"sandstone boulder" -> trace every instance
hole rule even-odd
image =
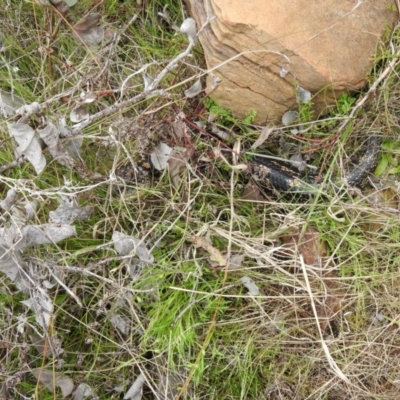
[[[316,1],[302,0],[186,0],[191,14],[200,29],[210,17],[216,16],[202,31],[199,36],[209,70],[207,90],[218,103],[231,110],[239,117],[243,117],[253,109],[257,111],[257,123],[279,120],[287,110],[297,110],[296,87],[300,86],[312,93],[314,106],[317,113],[325,111],[343,92],[363,88],[374,63],[374,56],[387,38],[399,15],[395,6],[396,0],[320,0]],[[215,77],[221,78],[221,84],[214,90]]]

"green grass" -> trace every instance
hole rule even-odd
[[[43,368],[71,378],[75,386],[85,382],[103,399],[122,398],[141,371],[146,375],[143,399],[163,398],[208,399],[374,399],[397,398],[399,369],[395,362],[399,344],[398,333],[399,242],[397,173],[398,169],[399,84],[395,70],[383,81],[374,99],[343,126],[343,121],[352,111],[360,94],[344,95],[337,99],[337,108],[325,119],[314,121],[310,104],[299,106],[299,122],[309,129],[301,140],[285,128],[263,146],[281,157],[289,157],[286,147],[312,156],[307,162],[325,168],[326,195],[300,201],[272,195],[266,202],[245,201],[241,195],[247,179],[216,155],[217,141],[186,125],[189,135],[183,137],[175,118],[180,111],[193,123],[214,113],[216,125],[230,134],[229,146],[240,137],[245,152],[259,135],[260,128],[253,125],[255,115],[251,110],[243,121],[208,98],[185,99],[182,92],[192,83],[180,84],[204,68],[201,48],[197,45],[188,64],[181,63],[161,83],[170,95],[145,99],[89,125],[80,133],[84,138],[80,163],[74,168],[60,165],[44,150],[48,165],[38,177],[28,162],[7,169],[0,176],[0,200],[14,186],[22,201],[17,206],[23,210],[23,200],[38,203],[34,218],[27,224],[45,224],[58,205],[60,192],[74,194],[79,205],[93,207],[90,219],[74,223],[78,235],[56,243],[28,247],[22,257],[27,272],[36,279],[30,290],[22,291],[3,274],[0,278],[0,376],[4,392],[17,398],[61,399],[60,388],[53,394],[30,373],[33,368]],[[32,1],[10,3],[0,0],[0,17],[3,22],[2,43],[7,51],[0,53],[0,89],[14,94],[28,103],[34,101],[44,104],[43,115],[55,123],[68,116],[85,90],[97,93],[114,89],[145,64],[152,63],[147,72],[156,75],[187,46],[187,40],[156,14],[164,8],[165,1],[133,2],[106,1],[91,9],[93,2],[82,0],[68,14],[72,25],[90,11],[102,14],[101,24],[121,35],[117,43],[110,42],[106,52],[87,49],[77,43],[66,23],[56,32],[58,16]],[[160,141],[193,152],[180,172],[178,187],[166,171],[147,184],[123,184],[110,178],[119,165],[148,156]],[[385,137],[381,158],[375,173],[387,190],[364,189],[361,193],[329,190],[329,176],[341,176],[350,157],[359,151],[364,137],[372,131]],[[143,240],[155,260],[151,263],[127,267],[125,258],[117,253],[111,241],[115,230]],[[45,288],[53,304],[52,322],[45,331],[36,320],[35,314],[22,303]],[[316,234],[316,242],[326,244],[326,255],[316,251],[316,265],[303,267],[300,256],[314,251],[311,245],[281,246],[297,232],[308,234],[311,227]],[[0,119],[0,165],[6,165],[14,159],[15,142],[9,137],[5,118]],[[86,105],[91,115],[113,105],[119,96],[118,91]],[[370,79],[372,84],[393,57],[387,50],[381,53]],[[143,91],[143,76],[139,74],[132,77],[124,101]],[[174,23],[179,26],[186,14],[179,2],[170,2],[168,10]],[[348,384],[332,371],[321,343],[322,339],[337,366],[350,380]],[[241,258],[239,268],[229,271],[215,264],[229,256]],[[252,297],[240,281],[246,275],[260,288],[260,296]],[[326,313],[331,321],[320,331],[327,294],[338,309]],[[33,333],[49,339],[44,355],[33,344]],[[16,215],[3,211],[1,228],[10,226]],[[126,330],[120,330],[112,320],[117,316],[124,322]],[[338,140],[333,144],[323,141],[336,135]],[[37,117],[30,122],[36,127],[42,122]],[[397,50],[398,32],[392,38]],[[127,25],[135,13],[137,20]],[[230,164],[230,154],[222,153]]]

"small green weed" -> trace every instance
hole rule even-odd
[[[216,122],[229,129],[233,130],[236,128],[239,132],[243,133],[248,131],[248,125],[254,122],[256,115],[256,111],[254,110],[250,111],[246,117],[242,121],[233,116],[232,111],[228,109],[222,107],[210,98],[205,98],[204,103],[209,112],[216,117]]]
[[[341,94],[337,101],[337,106],[335,112],[336,115],[348,115],[356,101],[356,98],[346,93],[342,93],[344,94]]]

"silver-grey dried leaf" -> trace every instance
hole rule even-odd
[[[10,210],[14,204],[18,201],[18,196],[17,192],[13,187],[11,190],[10,188],[7,192],[6,198],[0,202],[0,208],[6,211]]]
[[[6,249],[22,250],[32,245],[56,243],[60,241],[76,235],[76,230],[74,226],[68,225],[42,224],[44,225],[30,225],[21,227],[13,225],[2,229],[0,232],[0,246],[2,246]]]
[[[35,295],[27,300],[19,302],[25,305],[35,313],[36,322],[40,326],[45,330],[47,330],[52,320],[53,312],[53,302],[45,292],[44,289],[37,291]]]
[[[37,202],[31,201],[32,202],[27,202],[23,205],[24,211],[24,221],[28,221],[33,219],[36,215],[37,208],[38,206]]]
[[[84,103],[90,103],[94,102],[97,98],[97,96],[92,92],[85,92],[81,94],[81,98]]]
[[[212,82],[211,86],[211,90],[214,91],[219,86],[222,81],[222,79],[218,76],[214,76]]]
[[[27,247],[31,245],[43,244],[56,243],[76,235],[76,230],[74,226],[66,225],[43,224],[36,226],[27,226],[21,229],[24,237],[24,247]]]
[[[62,204],[55,210],[49,212],[49,222],[56,224],[70,224],[76,221],[85,221],[89,219],[93,211],[92,207],[88,206],[85,207],[73,206]]]
[[[83,137],[79,136],[71,138],[69,138],[64,140],[63,143],[64,147],[66,148],[68,152],[73,158],[78,160],[81,159],[80,150],[82,146],[83,142]]]
[[[148,264],[148,263],[136,258],[133,258],[127,262],[126,265],[130,276],[133,281],[136,281],[141,275],[142,271]]]
[[[37,174],[43,171],[46,165],[46,160],[42,152],[41,146],[38,139],[35,135],[35,131],[28,125],[23,123],[14,123],[8,124],[8,128],[9,134],[18,142],[18,146],[15,150],[18,156],[24,155],[27,158],[34,168]]]
[[[254,296],[258,296],[259,294],[259,289],[252,279],[247,276],[245,276],[241,278],[241,282],[248,290],[250,295]]]
[[[44,280],[43,279],[42,284],[45,289],[51,289],[57,285],[57,281],[54,280],[50,282],[49,280]]]
[[[150,88],[154,80],[155,79],[148,74],[147,73],[143,73],[144,89],[146,91]]]
[[[54,394],[54,387],[58,387],[61,389],[62,397],[65,398],[71,394],[73,390],[74,386],[72,379],[58,372],[55,372],[51,370],[46,370],[42,368],[32,369],[31,373],[38,379],[38,381],[41,383],[52,393]]]
[[[190,88],[184,91],[185,96],[188,98],[192,98],[198,95],[202,90],[202,86],[201,81],[199,78]]]
[[[36,216],[37,204],[36,202],[27,202],[23,201],[25,202],[20,202],[15,204],[10,210],[12,214],[12,219],[14,226],[20,227],[25,225],[27,221],[32,219]]]
[[[21,152],[22,152],[27,148],[28,148],[35,134],[35,132],[33,128],[28,125],[24,123],[10,123],[12,124],[8,124],[8,129],[11,136],[14,137],[18,144]]]
[[[79,105],[72,110],[69,117],[71,122],[76,123],[80,123],[78,122],[84,121],[89,119],[89,114],[85,107],[83,105]]]
[[[55,335],[51,336],[47,335],[43,337],[36,333],[32,333],[29,337],[30,337],[32,344],[36,349],[40,355],[56,355],[58,356],[64,353],[64,351],[62,348],[62,341]],[[49,350],[49,339],[51,342],[51,353]]]
[[[71,167],[75,166],[75,161],[70,155],[64,147],[60,139],[60,133],[58,128],[52,123],[49,123],[41,129],[37,130],[40,136],[48,147],[50,153],[53,158],[59,163],[66,166]]]
[[[68,137],[72,136],[71,129],[66,123],[66,119],[64,118],[60,118],[58,126],[58,128],[60,132],[61,137],[65,138]]]
[[[213,123],[211,125],[211,132],[223,140],[227,141],[232,139],[232,135],[228,132],[220,129],[217,124]]]
[[[284,78],[289,72],[288,68],[287,70],[286,67],[287,66],[283,65],[280,70],[280,73],[279,74],[281,78]]]
[[[16,96],[10,93],[0,90],[0,115],[5,116],[3,117],[7,118],[15,114],[17,109],[23,106],[24,104],[23,100]]]
[[[74,400],[83,400],[87,398],[94,400],[99,398],[94,390],[89,385],[85,383],[81,383],[74,392],[72,398]]]
[[[110,321],[114,327],[118,329],[122,334],[127,335],[129,332],[130,331],[130,327],[128,322],[125,318],[118,314],[113,314],[110,319]]]
[[[164,170],[166,167],[172,151],[172,148],[170,147],[165,143],[161,142],[157,146],[151,154],[150,156],[152,164],[154,168],[160,171]]]
[[[90,47],[95,46],[99,44],[103,41],[105,32],[103,27],[98,26],[97,28],[97,26],[92,28],[87,32],[83,33],[83,31],[76,35],[80,37],[80,38],[86,45]]]
[[[13,282],[17,284],[21,277],[19,268],[23,265],[21,254],[18,252],[14,252],[8,248],[0,244],[0,271],[4,273],[7,277],[9,279]],[[18,285],[21,290],[22,288]]]
[[[104,34],[105,32],[103,27],[97,25],[101,19],[101,15],[97,13],[91,13],[86,16],[83,19],[73,26],[74,37],[75,36],[79,42],[83,41],[87,46],[94,46],[100,43],[104,38]]]
[[[297,88],[297,102],[300,103],[306,103],[310,101],[312,96],[310,92],[307,90],[299,86]]]
[[[244,258],[244,256],[240,254],[235,254],[237,255],[232,255],[229,260],[229,268],[230,270],[237,269],[241,268]]]
[[[142,398],[143,390],[143,386],[145,382],[145,377],[143,373],[141,373],[134,382],[126,393],[123,398],[125,400],[141,400]]]
[[[180,31],[185,34],[187,35],[189,42],[193,45],[195,45],[197,41],[197,34],[196,23],[194,19],[192,18],[187,18],[182,24],[180,27]]]
[[[37,333],[33,333],[30,335],[29,336],[33,345],[36,349],[40,355],[44,355],[46,350],[48,349],[47,339],[38,335]]]
[[[282,116],[282,121],[283,125],[287,126],[292,124],[298,117],[298,115],[299,115],[297,111],[290,111],[292,110],[288,111]]]
[[[117,231],[114,231],[112,238],[116,251],[121,255],[137,255],[141,260],[145,262],[150,263],[154,262],[154,258],[152,254],[148,251],[143,241],[133,237]]]
[[[0,228],[0,246],[1,246],[5,249],[11,249],[15,250],[18,246],[18,242],[22,236],[20,232],[19,231],[19,226],[16,226],[16,224],[12,224],[9,226],[5,226],[7,227]]]
[[[16,110],[16,114],[26,117],[32,115],[37,114],[41,112],[41,108],[39,103],[37,102],[33,102],[33,103],[26,105],[21,106],[20,108]]]

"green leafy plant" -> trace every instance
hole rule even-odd
[[[303,123],[309,122],[313,120],[314,111],[313,110],[313,105],[312,101],[309,101],[304,103],[302,102],[300,103],[299,108],[299,113],[298,120]]]
[[[243,120],[240,120],[234,116],[231,110],[222,107],[216,102],[210,98],[205,98],[204,103],[209,112],[216,117],[216,122],[227,128],[232,129],[236,128],[244,132],[248,132],[248,125],[254,122],[257,114],[255,110],[251,110]]]
[[[335,113],[339,115],[347,115],[351,110],[356,101],[356,98],[351,96],[348,93],[344,93],[338,98]]]

